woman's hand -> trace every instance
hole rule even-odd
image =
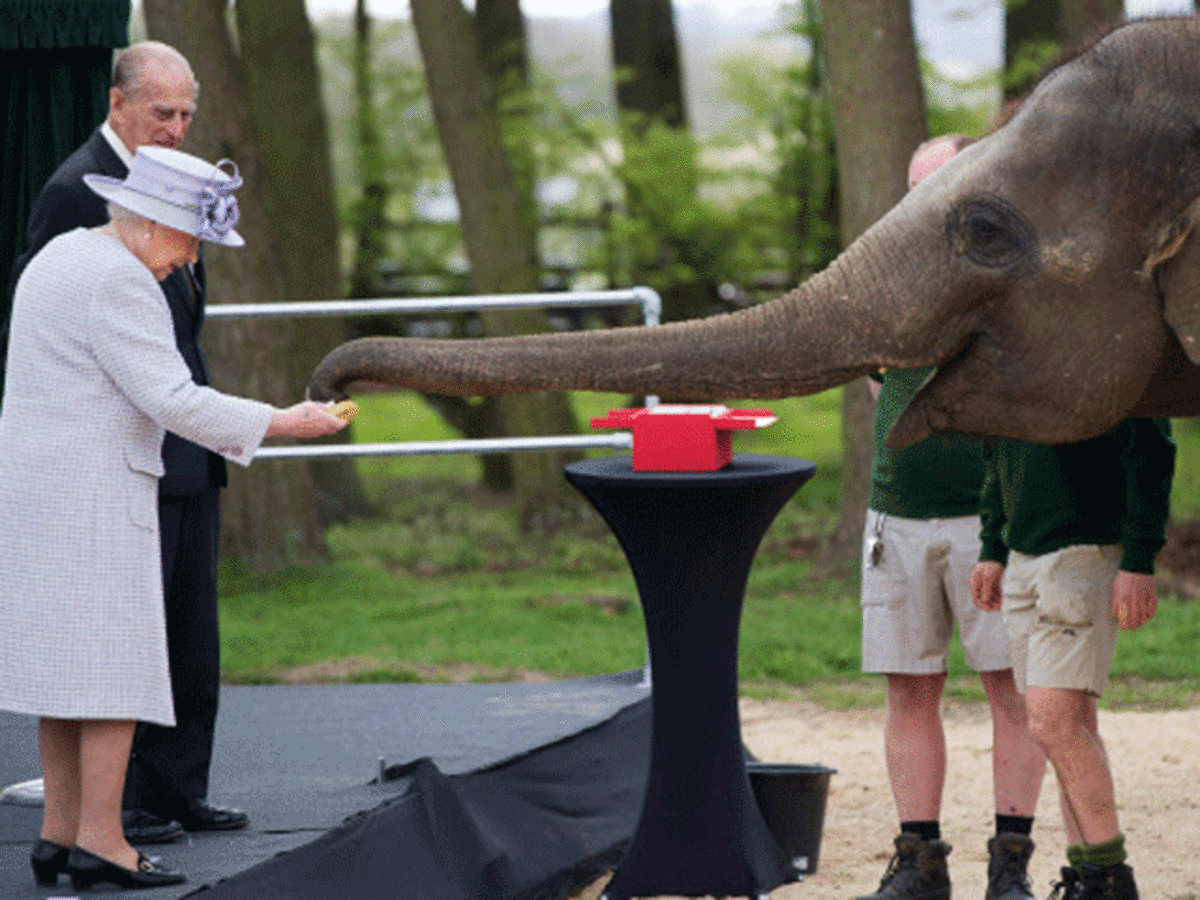
[[[277,409],[273,415],[265,437],[284,436],[298,438],[313,438],[335,433],[349,424],[329,411],[332,404],[306,400],[285,409]]]

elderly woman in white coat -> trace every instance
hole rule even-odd
[[[284,410],[195,384],[175,346],[168,308],[157,283],[174,269],[197,259],[200,239],[237,247],[236,175],[181,151],[140,147],[125,180],[85,175],[89,186],[108,200],[112,220],[104,227],[71,231],[49,242],[24,270],[15,294],[7,372],[0,423],[0,633],[0,708],[37,715],[45,794],[44,825],[30,858],[36,881],[45,887],[67,873],[77,891],[101,884],[129,888],[181,883],[185,877],[140,855],[124,838],[120,817],[123,784],[136,720],[174,726],[163,610],[156,491],[165,429],[246,466],[265,436],[317,437],[345,426],[325,405],[306,401]]]

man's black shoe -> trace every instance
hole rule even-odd
[[[203,800],[191,800],[185,809],[176,814],[184,830],[191,832],[236,830],[246,827],[250,821],[249,816],[240,809],[211,806]]]
[[[179,822],[159,817],[143,809],[122,810],[122,822],[125,838],[130,844],[139,845],[167,843],[173,842],[184,836],[184,828]]]

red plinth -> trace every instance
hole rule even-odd
[[[762,428],[778,420],[768,409],[731,409],[722,405],[694,405],[661,404],[648,408],[611,409],[606,417],[591,419],[593,428],[630,428],[633,436],[632,468],[636,471],[718,471],[731,463],[731,431]]]

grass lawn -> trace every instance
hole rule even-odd
[[[644,634],[635,587],[615,538],[581,498],[578,524],[547,537],[519,535],[509,505],[477,488],[478,464],[474,456],[433,455],[359,460],[363,482],[382,515],[329,530],[330,565],[253,575],[224,564],[221,583],[223,673],[231,682],[507,680],[538,675],[556,678],[634,669],[645,662]],[[859,674],[858,571],[829,566],[817,552],[837,513],[841,394],[832,391],[811,397],[742,405],[769,405],[781,419],[769,428],[734,435],[734,451],[798,456],[816,461],[818,473],[783,510],[763,540],[748,584],[740,640],[740,669],[744,690],[769,695],[802,690],[829,703],[880,703],[881,680]],[[1192,702],[1200,688],[1200,604],[1165,596],[1153,623],[1120,639],[1111,703],[1174,705]],[[360,442],[456,438],[415,394],[377,394],[356,398],[362,408],[354,432]],[[1180,450],[1174,497],[1176,518],[1200,518],[1200,433],[1190,420],[1175,427]],[[581,423],[627,403],[624,397],[578,393],[574,398]],[[983,697],[956,649],[951,661],[950,694],[972,699]]]

